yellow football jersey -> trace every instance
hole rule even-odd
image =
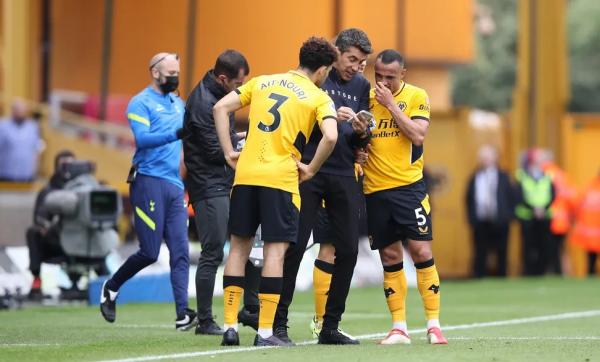
[[[376,126],[372,133],[371,147],[368,160],[363,167],[364,175],[364,193],[368,194],[414,183],[422,178],[423,164],[423,147],[413,145],[410,139],[403,134],[393,119],[391,113],[375,99],[375,93],[373,88],[370,95],[370,108],[376,122]],[[411,119],[425,119],[429,121],[430,113],[429,99],[425,90],[403,82],[400,89],[394,96],[395,101],[403,112]]]
[[[298,182],[298,170],[292,155],[300,160],[301,156],[298,147],[303,147],[310,135],[316,122],[319,126],[323,120],[329,118],[337,119],[335,105],[329,96],[319,88],[304,74],[292,70],[287,73],[255,77],[236,90],[243,106],[250,104],[248,135],[236,168],[234,185],[248,185],[263,186],[282,190],[299,195]]]

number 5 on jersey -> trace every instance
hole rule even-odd
[[[278,109],[289,97],[285,96],[275,93],[270,93],[269,98],[276,101],[274,105],[267,111],[273,115],[273,121],[271,125],[267,125],[261,121],[259,123],[257,127],[262,131],[267,132],[273,132],[280,126],[281,116]]]
[[[422,226],[425,225],[427,220],[426,219],[425,215],[422,214],[423,208],[421,207],[414,209],[415,213],[415,216],[417,220],[417,224],[418,226]]]

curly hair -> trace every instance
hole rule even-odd
[[[299,58],[300,67],[305,68],[313,72],[317,70],[322,66],[331,66],[337,59],[338,53],[334,46],[324,38],[312,37],[305,41],[300,49]]]

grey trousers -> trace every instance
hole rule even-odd
[[[225,242],[229,237],[228,228],[229,207],[230,201],[228,195],[196,201],[192,205],[195,212],[195,219],[198,236],[202,247],[195,278],[197,301],[197,311],[199,320],[213,319],[212,304],[216,274],[218,267],[222,262],[224,257],[223,249]],[[258,287],[260,280],[261,269],[254,267],[249,261],[245,269],[245,281],[244,304],[246,308],[253,312],[258,310]]]

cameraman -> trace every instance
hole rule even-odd
[[[67,179],[65,175],[61,172],[63,165],[71,162],[75,159],[75,155],[70,150],[64,150],[57,154],[54,161],[54,172],[50,179],[49,183],[40,191],[36,198],[34,210],[33,225],[27,229],[26,236],[28,248],[29,248],[30,270],[34,277],[29,295],[29,299],[36,300],[42,299],[40,271],[42,262],[53,259],[66,257],[65,253],[60,245],[60,240],[59,235],[60,231],[59,216],[50,213],[45,207],[44,203],[47,195],[52,191],[63,189]]]

